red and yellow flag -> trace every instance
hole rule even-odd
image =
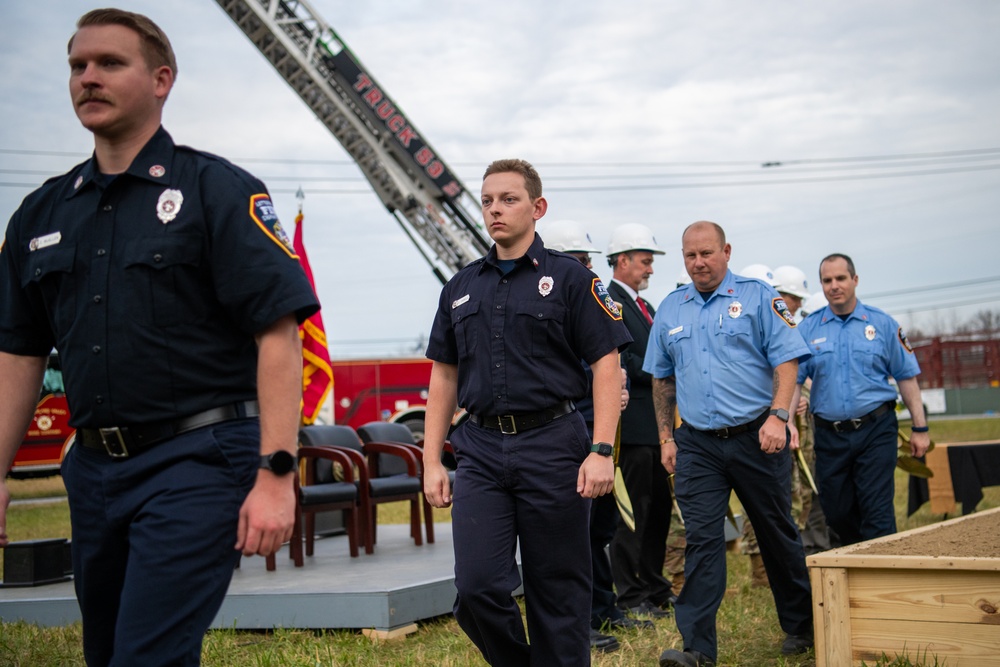
[[[321,313],[317,311],[299,326],[299,334],[302,341],[303,369],[302,425],[309,425],[314,423],[333,386],[333,378],[324,325],[322,320]],[[300,210],[295,220],[296,227],[294,235],[293,246],[310,284],[315,292],[315,284],[302,239],[303,215]]]

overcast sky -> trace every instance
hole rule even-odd
[[[678,240],[684,226],[698,219],[714,220],[728,230],[734,271],[752,263],[799,265],[815,291],[818,260],[834,250],[853,256],[860,276],[859,297],[894,314],[906,327],[944,328],[980,309],[1000,309],[1000,4],[992,0],[834,1],[829,2],[625,0],[530,1],[312,0],[311,5],[335,30],[475,195],[486,164],[499,157],[525,157],[539,168],[550,207],[544,222],[568,217],[584,223],[601,249],[617,224],[639,222],[649,225],[667,254],[657,259],[647,298],[659,304],[683,270]],[[177,54],[180,72],[163,121],[176,141],[228,157],[267,182],[285,226],[292,228],[299,185],[305,190],[305,237],[334,357],[394,354],[411,350],[429,330],[440,284],[342,148],[213,0],[127,1],[117,5],[149,15],[169,34]],[[67,97],[66,42],[79,15],[96,5],[74,0],[0,3],[3,96],[0,101],[0,216],[5,222],[33,187],[88,157],[93,141],[76,120]],[[604,279],[611,277],[602,255],[594,267]]]

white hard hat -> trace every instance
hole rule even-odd
[[[644,225],[637,223],[628,223],[619,226],[612,231],[607,250],[608,257],[624,252],[633,251],[646,251],[660,255],[666,254],[659,247],[651,230]]]
[[[743,268],[738,274],[746,277],[755,278],[761,280],[772,286],[777,286],[778,282],[770,268],[762,264],[752,264]]]
[[[808,296],[804,301],[800,311],[803,316],[816,312],[828,305],[827,300],[823,291],[819,291]]]
[[[789,294],[804,299],[810,296],[805,273],[796,267],[787,265],[774,268],[773,275],[778,284],[776,286],[777,291]]]
[[[543,229],[539,229],[539,234],[543,239],[545,247],[563,252],[574,252],[599,253],[600,251],[595,248],[593,242],[581,223],[571,220],[557,220],[546,224]]]
[[[676,282],[676,286],[680,287],[691,283],[692,281],[689,274],[684,269],[678,276]]]

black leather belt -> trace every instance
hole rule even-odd
[[[499,430],[503,433],[511,435],[541,426],[575,411],[576,407],[572,401],[567,400],[545,410],[533,413],[525,413],[502,415],[482,415],[470,414],[470,420],[474,423],[485,428]]]
[[[750,422],[730,427],[719,429],[708,429],[706,430],[694,429],[712,436],[724,439],[753,430],[758,430],[768,418],[770,409],[767,409],[758,417]]]
[[[815,414],[813,415],[816,425],[821,426],[823,428],[837,432],[852,432],[858,430],[866,423],[873,420],[894,409],[896,405],[895,401],[887,401],[872,411],[858,418],[833,421],[827,420]]]
[[[236,419],[258,416],[260,414],[258,401],[245,401],[203,411],[180,419],[163,421],[137,425],[93,429],[83,428],[77,430],[77,441],[86,447],[104,451],[113,458],[124,458],[135,455],[154,444],[180,434],[213,424]]]

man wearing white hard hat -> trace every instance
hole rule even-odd
[[[648,286],[653,271],[654,255],[664,255],[650,229],[643,224],[627,223],[613,230],[607,249],[608,263],[613,269],[613,277],[608,286],[609,293],[618,304],[633,341],[622,353],[622,362],[630,381],[630,404],[622,413],[619,463],[627,491],[632,502],[635,521],[635,532],[620,523],[610,547],[612,567],[620,607],[632,615],[659,618],[668,616],[674,595],[671,584],[662,574],[671,517],[672,499],[667,471],[660,464],[659,438],[652,398],[652,376],[642,369],[655,308],[638,294]]]
[[[774,270],[763,264],[752,264],[743,268],[739,275],[758,279],[775,288],[784,301],[785,306],[793,318],[801,303],[801,298],[795,295],[805,293],[805,274],[794,267],[784,266]],[[751,588],[769,588],[769,582],[754,528],[749,520],[745,520],[742,528],[741,551],[750,557]],[[800,518],[803,514],[803,494],[796,460],[793,456],[791,482],[792,517],[801,531],[802,525]],[[801,431],[795,431],[789,445],[794,449],[798,448],[798,436]],[[788,425],[794,426],[791,420]]]
[[[616,531],[618,510],[614,494],[606,494],[592,500],[590,519],[591,556],[593,575],[592,607],[590,640],[592,648],[604,653],[616,651],[621,646],[615,636],[606,634],[601,630],[647,627],[644,623],[627,617],[618,609],[610,560],[606,550]],[[572,255],[588,268],[592,268],[591,253],[601,253],[594,245],[589,234],[581,223],[571,220],[558,220],[547,224],[538,231],[546,247]],[[589,397],[576,402],[577,408],[584,416],[591,430],[593,426],[593,402]],[[629,394],[624,385],[624,373],[623,369],[622,411],[628,406]],[[592,376],[588,367],[588,376]]]
[[[798,456],[793,461],[793,475],[792,498],[793,516],[800,529],[806,555],[829,549],[831,545],[829,533],[823,514],[810,482],[815,476],[814,426],[808,411],[809,399],[809,389],[803,386],[802,396],[793,419],[798,435],[797,447],[793,438],[792,448],[802,451],[802,458],[811,471],[809,478],[801,468]],[[806,301],[810,296],[806,274],[796,266],[784,265],[774,269],[773,274],[777,282],[776,289],[785,300],[790,312],[800,320],[808,314],[805,308]]]

